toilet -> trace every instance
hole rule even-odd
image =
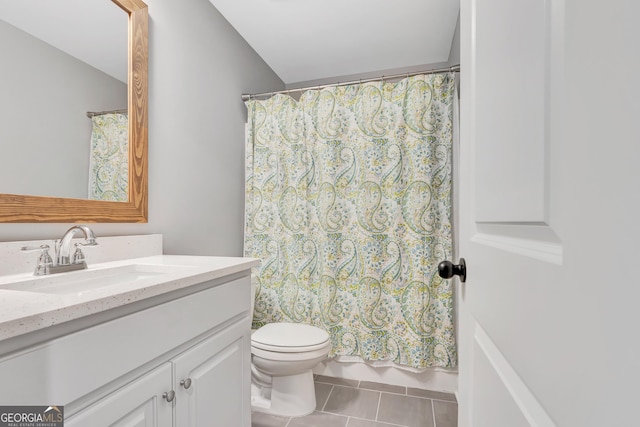
[[[316,406],[315,392],[312,369],[328,355],[331,346],[328,332],[310,325],[291,323],[270,323],[253,332],[251,336],[251,368],[252,372],[251,391],[251,410],[282,416],[295,417],[307,415],[313,412]],[[252,277],[252,310],[257,281]]]

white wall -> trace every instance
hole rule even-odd
[[[460,14],[458,16],[455,29],[453,37],[448,60],[448,65],[451,66],[460,64]]]
[[[242,250],[244,193],[243,188],[243,145],[246,110],[240,98],[240,94],[283,89],[285,85],[221,16],[208,0],[184,0],[180,1],[146,0],[149,12],[149,224],[96,224],[91,226],[98,236],[130,234],[163,233],[165,253],[173,254],[241,255]],[[69,224],[0,224],[0,241],[57,238],[68,228]]]
[[[389,69],[375,71],[350,75],[339,76],[316,80],[305,81],[287,84],[287,89],[295,89],[312,87],[322,85],[336,84],[361,80],[377,78],[387,76],[400,75],[408,73],[420,72],[425,71],[449,67],[449,62],[440,62],[436,63],[426,64]],[[293,92],[292,96],[296,97],[297,92]]]

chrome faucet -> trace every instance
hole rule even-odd
[[[78,230],[84,234],[85,242],[83,243],[77,244],[76,254],[73,256],[80,258],[81,252],[78,245],[85,246],[93,246],[97,245],[96,239],[93,231],[87,225],[77,225],[79,226],[74,226],[67,230],[60,241],[56,241],[55,252],[55,257],[56,261],[55,265],[61,266],[84,262],[84,256],[80,262],[77,259],[71,260],[71,241]]]
[[[49,245],[42,245],[38,247],[23,246],[21,250],[26,252],[31,251],[38,250],[42,252],[35,270],[34,275],[39,276],[83,269],[88,268],[80,246],[93,246],[97,245],[96,239],[92,230],[84,224],[72,227],[66,231],[61,240],[55,240],[55,261],[48,254]],[[71,242],[77,231],[81,231],[84,235],[85,241],[82,243],[75,243],[76,248],[75,253],[71,257]]]

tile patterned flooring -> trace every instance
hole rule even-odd
[[[453,394],[430,391],[365,381],[350,380],[317,375],[315,379],[316,401],[316,411],[306,417],[292,418],[275,416],[257,412],[252,412],[252,427],[457,427],[457,402]]]

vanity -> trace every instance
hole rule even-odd
[[[260,261],[247,258],[162,255],[162,236],[99,237],[97,247],[87,251],[87,270],[35,277],[33,271],[37,257],[32,254],[21,254],[19,249],[25,242],[0,243],[0,256],[14,256],[16,262],[3,262],[0,266],[0,376],[4,387],[0,388],[1,405],[64,405],[65,426],[135,425],[154,426],[250,426],[250,273]]]

